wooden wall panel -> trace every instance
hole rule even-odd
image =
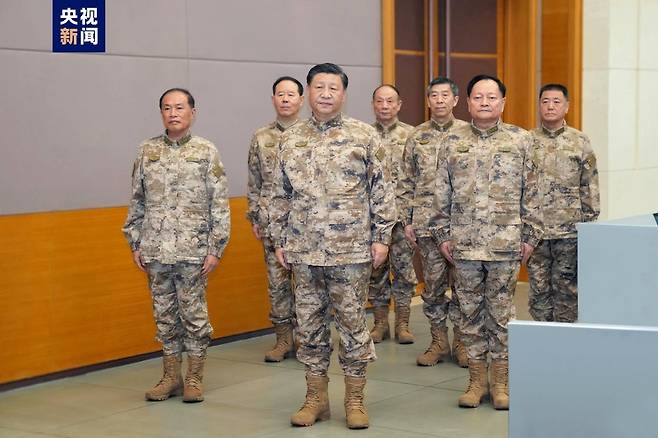
[[[541,23],[541,84],[552,83],[561,83],[567,86],[570,92],[570,109],[567,115],[567,123],[580,130],[581,122],[582,42],[582,0],[542,0]]]
[[[133,266],[129,249],[120,230],[126,215],[126,207],[6,216],[0,216],[0,298],[3,304],[0,311],[0,383],[4,383],[159,350],[160,346],[154,339],[155,331],[152,315],[151,302],[145,275]],[[235,198],[230,201],[233,227],[231,240],[219,267],[210,277],[208,300],[215,338],[247,332],[269,327],[266,276],[260,243],[252,236],[249,223],[245,218],[246,198]]]

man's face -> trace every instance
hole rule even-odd
[[[444,120],[450,117],[455,106],[457,105],[459,98],[453,94],[450,84],[439,84],[433,86],[430,90],[429,94],[427,97],[427,104],[430,110],[432,119]]]
[[[292,81],[284,80],[276,84],[275,93],[272,97],[273,104],[278,117],[282,119],[287,119],[296,118],[303,104],[303,97],[299,93],[298,85]]]
[[[562,92],[559,90],[547,90],[542,93],[540,100],[540,112],[542,123],[548,127],[556,126],[555,127],[561,126],[569,108],[569,103]]]
[[[327,121],[332,119],[340,113],[346,97],[346,93],[339,75],[330,73],[318,73],[313,78],[308,87],[309,103],[312,111],[316,118],[321,121]]]
[[[477,82],[473,87],[471,93],[468,99],[468,110],[474,122],[482,125],[495,124],[500,118],[504,110],[505,100],[495,81],[488,79]]]
[[[167,132],[170,137],[178,137],[184,135],[189,129],[195,117],[196,110],[189,105],[187,97],[184,93],[178,91],[174,91],[165,95],[162,101],[161,112],[164,127],[166,128]]]
[[[376,119],[381,124],[386,125],[390,124],[396,119],[401,107],[402,103],[396,91],[390,87],[386,86],[381,87],[375,92],[373,102],[373,108]]]

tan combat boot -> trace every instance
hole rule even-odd
[[[396,306],[395,313],[395,337],[399,344],[412,344],[415,340],[414,335],[410,331],[408,327],[410,312],[410,307]]]
[[[479,406],[483,398],[488,394],[487,371],[487,364],[486,360],[469,360],[469,365],[470,381],[466,392],[459,397],[459,406],[473,408]]]
[[[188,370],[185,377],[184,386],[183,401],[187,403],[192,403],[204,401],[202,383],[205,358],[188,355]]]
[[[441,362],[450,357],[450,347],[448,339],[448,331],[447,327],[441,327],[433,325],[431,328],[432,341],[427,350],[422,354],[417,357],[417,365],[422,366],[433,366],[440,362]]]
[[[145,393],[146,400],[153,401],[162,401],[172,396],[181,395],[183,387],[183,382],[181,374],[181,365],[182,359],[180,355],[163,355],[163,375],[159,382],[151,389]]]
[[[328,397],[328,386],[329,378],[325,376],[306,375],[307,387],[306,399],[303,405],[291,418],[291,424],[294,426],[311,426],[317,421],[330,419],[330,407]]]
[[[286,358],[292,356],[294,353],[293,332],[292,325],[286,323],[284,324],[275,324],[276,343],[272,350],[266,352],[264,360],[267,362],[280,362]]]
[[[453,329],[453,340],[452,355],[455,360],[460,367],[464,368],[468,368],[468,356],[466,348],[463,343],[462,337],[462,333],[458,327],[454,326]]]
[[[366,382],[366,378],[361,378],[345,376],[345,398],[344,402],[346,414],[346,421],[348,429],[364,429],[369,427],[369,420],[367,412],[363,404],[364,393],[364,389]]]
[[[379,343],[386,339],[390,338],[390,331],[388,318],[389,312],[389,306],[376,306],[373,311],[374,315],[374,325],[370,333],[372,339],[374,343]]]
[[[492,368],[491,385],[490,391],[494,408],[498,410],[508,410],[509,408],[508,370],[508,360],[493,360],[491,368]]]

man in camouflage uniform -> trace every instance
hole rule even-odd
[[[367,428],[369,423],[363,400],[367,363],[376,359],[374,347],[366,324],[365,305],[371,266],[379,267],[386,259],[396,213],[393,187],[384,170],[386,151],[381,145],[375,129],[364,123],[342,115],[341,110],[345,100],[348,78],[339,66],[327,63],[314,66],[307,75],[307,93],[313,116],[289,129],[281,138],[273,186],[273,197],[270,210],[270,228],[278,259],[283,266],[292,269],[295,281],[295,306],[298,325],[299,348],[296,356],[306,367],[307,393],[304,405],[290,419],[295,426],[309,426],[319,419],[329,419],[328,384],[327,375],[332,348],[330,335],[331,307],[340,339],[339,360],[345,376],[345,409],[348,428]]]
[[[374,343],[378,343],[390,336],[388,317],[391,293],[395,299],[395,336],[400,344],[409,344],[414,342],[414,338],[408,327],[411,301],[415,290],[416,278],[413,266],[413,249],[405,239],[403,225],[397,221],[392,232],[392,238],[388,261],[379,268],[372,271],[369,290],[369,299],[374,308],[374,325],[370,333]],[[414,128],[398,120],[397,116],[402,104],[397,87],[385,83],[373,91],[373,107],[376,120],[374,125],[388,154],[386,171],[390,174],[394,185],[402,175],[402,158],[407,135]]]
[[[568,90],[562,84],[547,84],[540,89],[540,112],[542,126],[532,132],[536,148],[540,156],[540,189],[545,227],[543,238],[527,263],[530,283],[529,304],[530,313],[536,321],[576,322],[578,313],[577,280],[577,238],[576,223],[595,221],[600,213],[598,174],[595,155],[587,136],[574,128],[567,126],[564,119],[569,107]]]
[[[153,301],[153,311],[157,329],[157,338],[163,345],[164,375],[157,385],[146,393],[146,400],[159,401],[183,392],[183,402],[198,402],[203,400],[202,379],[207,347],[211,339],[212,329],[208,316],[206,297],[207,275],[216,267],[229,239],[230,229],[230,216],[225,172],[216,148],[211,142],[203,138],[191,135],[190,128],[196,113],[194,98],[187,90],[176,88],[165,91],[159,102],[165,133],[145,141],[140,145],[132,176],[132,197],[123,231],[133,252],[133,259],[138,268],[147,273]],[[188,370],[183,383],[181,374],[182,351],[187,351]]]
[[[461,316],[456,294],[447,295],[449,265],[439,251],[438,244],[429,231],[429,225],[436,182],[439,153],[442,143],[453,131],[469,124],[453,117],[453,110],[459,99],[458,86],[450,78],[438,77],[431,81],[426,90],[427,104],[430,109],[431,119],[416,127],[409,135],[404,152],[404,177],[400,180],[398,188],[398,200],[407,238],[413,245],[417,245],[421,255],[425,285],[422,296],[424,302],[423,310],[430,323],[432,340],[427,350],[417,357],[417,365],[422,366],[433,366],[451,356],[448,334],[447,322],[448,316],[453,324],[453,348],[455,358],[460,366],[465,367],[469,364],[460,334]]]
[[[273,244],[267,233],[269,200],[271,195],[272,178],[280,137],[286,130],[297,123],[300,109],[303,103],[303,85],[293,77],[283,76],[275,81],[272,88],[273,92],[272,100],[277,116],[276,120],[257,130],[252,137],[248,158],[248,189],[247,193],[248,205],[247,218],[251,223],[254,236],[263,243],[265,261],[268,275],[268,292],[270,303],[270,319],[274,325],[276,336],[276,345],[265,354],[265,362],[279,362],[294,352],[293,337],[294,313],[290,271],[283,268],[276,259]]]
[[[515,316],[513,295],[521,262],[525,263],[541,238],[542,224],[537,178],[537,162],[530,133],[520,128],[500,122],[505,102],[505,85],[497,78],[486,75],[478,75],[469,82],[467,90],[469,112],[472,118],[471,125],[458,128],[445,140],[436,188],[435,215],[432,219],[431,228],[443,255],[455,265],[455,286],[463,317],[462,332],[469,359],[470,382],[465,394],[459,397],[459,405],[463,407],[476,407],[490,390],[495,409],[509,409],[508,379],[508,345],[507,322]],[[492,386],[487,388],[487,352],[491,356]]]

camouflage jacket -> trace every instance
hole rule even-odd
[[[485,132],[472,125],[466,125],[455,130],[446,138],[442,147],[435,196],[435,212],[431,220],[430,229],[439,243],[450,239],[454,244],[453,255],[454,259],[496,261],[521,259],[520,249],[522,241],[535,247],[541,238],[543,227],[537,177],[537,157],[530,133],[516,126],[500,122]]]
[[[126,221],[122,229],[132,250],[140,250],[145,262],[156,261],[165,264],[180,262],[202,263],[208,254],[220,257],[228,242],[230,233],[230,218],[225,171],[216,148],[211,142],[203,138],[188,134],[177,142],[173,142],[165,135],[154,137],[142,143],[139,147],[138,155],[133,167],[132,184],[132,196]]]
[[[402,178],[403,172],[403,159],[404,147],[408,136],[413,127],[398,120],[389,127],[385,127],[376,121],[373,125],[376,129],[380,137],[382,145],[386,148],[387,154],[386,169],[390,176],[391,181],[397,189],[397,182]]]
[[[577,236],[575,223],[594,221],[599,217],[600,209],[598,174],[595,155],[587,135],[566,125],[555,131],[550,131],[545,128],[536,129],[532,132],[536,148],[540,157],[539,165],[540,171],[539,182],[544,220],[544,239],[572,238]]]
[[[277,159],[270,212],[270,232],[275,245],[284,249],[288,262],[320,266],[329,266],[367,262],[371,260],[370,247],[372,242],[390,243],[391,233],[395,218],[394,188],[384,170],[386,155],[374,128],[355,119],[339,115],[334,119],[321,124],[313,118],[300,122],[282,136]]]
[[[270,195],[276,156],[281,135],[287,128],[277,122],[273,122],[257,130],[251,140],[248,156],[248,181],[247,198],[248,202],[247,219],[253,224],[259,226],[261,234],[265,235],[268,225],[268,213]]]
[[[434,120],[427,121],[418,126],[410,133],[406,143],[403,158],[403,177],[398,181],[397,200],[400,212],[400,220],[406,225],[412,225],[418,237],[430,237],[429,223],[432,212],[432,206],[437,175],[438,159],[438,152],[444,138],[456,129],[463,126],[468,126],[468,123],[458,119],[454,119],[444,125],[440,125]]]

